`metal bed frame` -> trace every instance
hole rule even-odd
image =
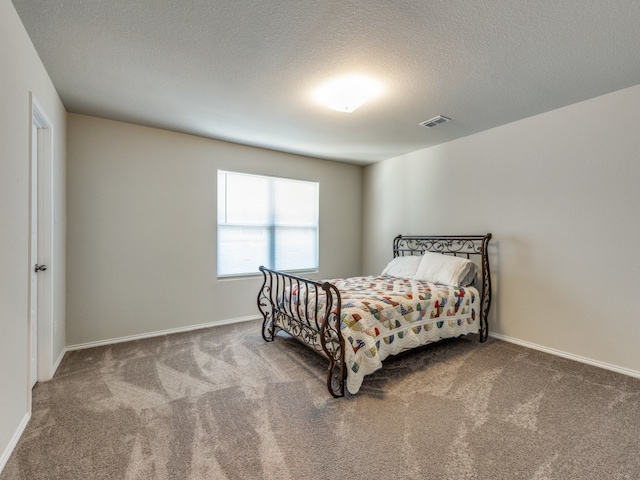
[[[260,270],[265,278],[257,299],[258,308],[263,316],[262,335],[266,342],[274,341],[277,331],[284,331],[329,360],[327,382],[327,388],[333,397],[344,397],[346,372],[345,361],[345,342],[341,329],[341,297],[339,289],[331,283],[317,281],[269,269],[261,265]],[[486,341],[488,334],[488,315],[491,303],[491,281],[488,254],[488,244],[493,235],[489,233],[485,235],[459,236],[396,236],[393,242],[393,257],[412,255],[420,255],[427,251],[450,255],[459,256],[478,261],[480,269],[481,295],[479,326],[479,342]],[[320,307],[318,299],[320,295],[326,295],[326,304]]]

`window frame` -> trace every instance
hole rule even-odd
[[[255,271],[236,273],[220,273],[221,244],[220,239],[220,230],[226,226],[245,228],[262,228],[268,233],[267,241],[268,261],[259,263],[273,270],[277,261],[276,257],[277,245],[275,240],[279,229],[313,229],[315,248],[313,262],[316,265],[302,268],[278,269],[281,271],[294,274],[307,273],[315,273],[319,272],[320,254],[320,182],[279,176],[251,173],[218,168],[217,172],[216,213],[216,276],[220,280],[248,277],[253,277],[261,275],[258,269],[260,265],[256,265]],[[220,177],[221,173],[241,176],[254,177],[269,181],[267,202],[268,206],[268,222],[256,224],[246,223],[227,223],[228,199],[225,186],[225,223],[220,223]],[[314,224],[304,225],[287,224],[285,223],[277,224],[275,219],[276,215],[275,186],[276,181],[309,184],[315,186],[315,201],[316,211],[312,213],[315,219]]]

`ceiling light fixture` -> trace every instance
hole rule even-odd
[[[351,75],[332,79],[316,90],[314,95],[316,100],[327,107],[340,112],[351,113],[367,101],[371,100],[380,94],[382,90],[382,85],[377,80],[361,75]]]

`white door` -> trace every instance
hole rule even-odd
[[[30,210],[31,215],[30,230],[30,290],[28,324],[28,346],[29,350],[28,367],[29,384],[33,387],[38,380],[43,381],[51,379],[55,370],[53,360],[53,344],[56,331],[53,319],[53,287],[51,274],[43,263],[53,266],[54,262],[53,253],[54,249],[53,230],[55,219],[53,208],[53,177],[52,173],[53,157],[52,124],[31,93],[32,124],[31,129],[31,181]]]
[[[30,282],[30,384],[32,389],[37,382],[38,364],[38,283],[37,277],[38,273],[36,269],[38,249],[38,142],[38,126],[34,123],[32,124],[31,153],[31,222],[30,229],[31,233],[30,244],[30,263],[31,267]]]

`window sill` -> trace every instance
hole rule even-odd
[[[220,276],[216,276],[218,281],[246,280],[258,278],[262,278],[264,276],[259,271],[254,273],[238,274],[233,274]],[[303,276],[317,274],[320,272],[316,269],[314,270],[284,270],[281,272],[297,276]]]

